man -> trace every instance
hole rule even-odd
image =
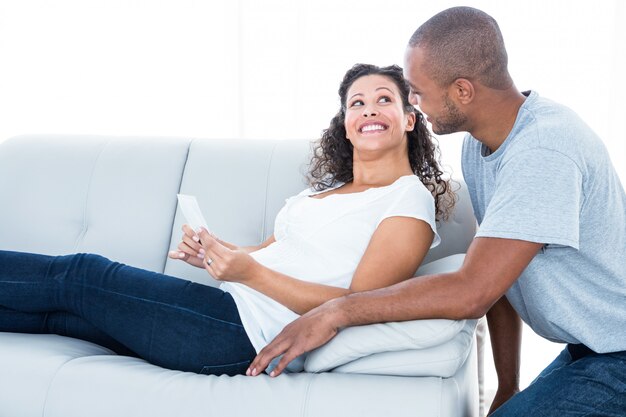
[[[416,278],[388,288],[335,299],[306,314],[286,328],[252,363],[248,374],[255,375],[264,370],[273,357],[284,354],[272,375],[278,375],[293,358],[330,340],[341,327],[381,322],[434,318],[463,319],[487,315],[500,385],[491,410],[494,416],[614,416],[626,414],[626,195],[600,139],[569,109],[539,96],[536,92],[519,93],[507,72],[507,55],[499,27],[491,16],[466,6],[444,10],[423,24],[411,37],[405,56],[405,75],[412,87],[411,100],[427,117],[435,134],[467,131],[462,154],[463,172],[480,227],[460,271]],[[552,341],[567,343],[567,348],[527,389],[518,393],[520,326],[519,315],[535,332]]]

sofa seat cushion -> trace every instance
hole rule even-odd
[[[0,415],[25,417],[34,416],[44,416],[43,412],[49,387],[61,368],[69,362],[81,357],[97,355],[115,355],[110,350],[91,343],[75,339],[54,335],[42,335],[7,333],[0,333],[0,368],[2,372],[0,376]]]
[[[409,376],[431,376],[450,377],[463,364],[471,347],[476,320],[452,320],[435,319],[385,323],[346,328],[340,331],[338,335],[327,344],[310,353],[305,362],[305,370],[309,372],[323,372],[327,371]],[[464,254],[449,256],[430,263],[419,269],[417,275],[451,272],[459,269],[463,262]]]
[[[467,395],[459,391],[458,381],[435,378],[407,378],[384,376],[314,373],[285,374],[273,379],[264,374],[257,377],[201,375],[159,368],[139,359],[120,356],[83,357],[65,365],[50,386],[44,417],[115,417],[149,416],[153,417],[182,416],[188,417],[261,415],[279,417],[344,415],[370,417],[386,415],[391,411],[394,416],[433,415],[461,415],[458,399]]]

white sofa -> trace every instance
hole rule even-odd
[[[474,321],[430,320],[383,324],[346,329],[330,343],[308,356],[304,372],[277,377],[208,376],[163,369],[136,358],[117,356],[105,348],[79,340],[53,335],[0,333],[0,417],[247,416],[409,416],[474,417],[478,415],[478,386]],[[259,243],[272,233],[274,217],[287,197],[301,191],[311,143],[304,141],[195,140],[179,138],[122,138],[50,135],[14,137],[0,143],[0,249],[53,254],[92,252],[139,267],[214,285],[204,272],[167,258],[167,251],[177,245],[183,220],[176,205],[177,192],[196,195],[212,230],[223,239],[245,245]],[[440,229],[442,244],[430,252],[420,272],[458,269],[474,232],[475,223],[466,190],[462,188],[454,215]]]

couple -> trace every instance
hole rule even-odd
[[[328,341],[344,326],[425,318],[472,318],[487,315],[500,385],[491,409],[494,416],[555,415],[618,416],[626,410],[626,196],[601,141],[572,111],[530,92],[519,93],[508,74],[506,49],[497,23],[484,12],[461,6],[437,14],[417,29],[406,48],[405,71],[410,93],[397,68],[355,67],[347,73],[340,89],[341,108],[325,132],[312,161],[311,188],[289,200],[276,219],[275,235],[257,248],[237,248],[202,231],[198,234],[186,228],[180,247],[169,255],[207,269],[213,276],[226,282],[221,291],[116,264],[92,254],[54,258],[6,252],[0,255],[0,326],[19,325],[22,332],[39,331],[42,312],[54,311],[72,324],[75,334],[125,353],[139,355],[162,366],[212,373],[261,373],[275,356],[283,355],[272,375],[278,375],[292,359]],[[469,131],[463,146],[463,171],[480,228],[458,272],[410,279],[429,247],[437,243],[435,217],[445,216],[451,200],[449,183],[443,181],[422,116],[408,104],[407,99],[427,116],[436,134]],[[128,298],[186,299],[186,306],[165,312],[159,325],[166,331],[169,324],[208,334],[198,352],[172,356],[169,347],[135,332],[147,327],[145,308],[111,298],[118,280]],[[520,317],[542,336],[569,345],[526,390],[518,393]],[[337,267],[325,275],[306,276],[306,263],[329,259]],[[362,231],[358,240],[341,241],[341,227]],[[254,315],[256,305],[267,307],[267,316]],[[121,304],[118,317],[99,317],[118,314],[105,306]],[[93,303],[81,303],[81,297],[93,297]],[[279,334],[271,342],[260,335]],[[92,294],[82,288],[101,288]],[[339,208],[346,215],[337,221]],[[188,348],[189,340],[177,342]]]
[[[358,63],[346,73],[339,90],[341,106],[314,151],[309,174],[310,188],[288,199],[275,220],[274,234],[258,246],[240,247],[184,225],[181,243],[168,256],[203,269],[222,283],[219,289],[116,263],[94,253],[54,256],[0,250],[0,331],[60,334],[94,342],[121,354],[137,356],[167,368],[206,374],[244,374],[257,353],[299,316],[332,299],[353,293],[389,286],[411,278],[430,248],[439,243],[435,220],[446,216],[454,199],[436,158],[437,151],[422,115],[409,102],[409,87],[399,66],[379,67]]]

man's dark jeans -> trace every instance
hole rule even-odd
[[[493,417],[557,417],[626,417],[626,351],[612,353],[598,354],[582,345],[568,345],[554,361],[524,390],[517,394],[492,414]]]

